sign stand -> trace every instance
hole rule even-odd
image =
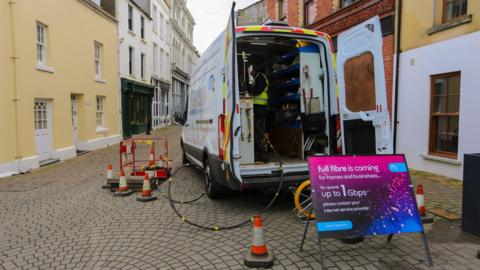
[[[375,235],[386,235],[389,244],[395,235],[405,233],[419,233],[422,238],[426,261],[431,268],[433,263],[425,231],[418,213],[418,207],[413,192],[409,173],[404,155],[375,155],[373,156],[313,156],[308,159],[312,190],[311,196],[312,206],[308,211],[307,219],[300,246],[300,252],[302,252],[310,221],[311,213],[316,213],[315,225],[317,233],[321,267],[325,269],[325,256],[322,242],[323,238],[341,239],[348,237]]]
[[[433,267],[433,259],[432,259],[428,243],[425,232],[424,231],[420,232],[420,233],[422,237],[423,244],[425,251],[425,255],[427,260],[430,267]],[[322,245],[322,240],[319,234],[318,236],[318,242],[320,254],[320,261],[322,269],[326,269],[324,263],[324,257]],[[303,234],[303,236],[301,242],[299,251],[302,252],[308,229],[310,222],[316,222],[314,221],[307,220]],[[390,243],[394,235],[395,234],[389,234],[387,240],[388,243]],[[311,215],[313,207],[309,210],[308,215],[308,219]]]
[[[309,210],[307,218],[309,218],[308,219],[306,223],[303,235],[301,242],[300,249],[299,251],[301,252],[303,251],[303,247],[310,222],[310,218],[312,211],[313,207]],[[322,242],[320,236],[318,236],[318,240],[320,255],[320,260],[322,269],[326,269],[324,263],[324,256],[322,246]]]

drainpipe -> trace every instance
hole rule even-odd
[[[402,0],[398,0],[397,3],[398,3],[397,10],[394,15],[397,16],[397,30],[396,37],[397,35],[396,44],[396,55],[395,78],[395,85],[394,100],[395,98],[394,107],[393,131],[393,150],[395,154],[397,151],[396,146],[397,148],[397,139],[398,117],[398,102],[399,80],[400,54],[401,52],[401,30],[402,8]]]
[[[21,144],[19,142],[19,136],[20,132],[19,131],[20,127],[18,113],[19,115],[19,104],[20,100],[19,97],[19,93],[17,83],[17,61],[19,57],[16,54],[15,34],[14,15],[14,5],[16,4],[15,0],[10,0],[8,3],[10,8],[11,38],[11,45],[12,49],[11,54],[12,64],[13,94],[13,100],[15,109],[14,116],[14,123],[15,123],[14,127],[15,149],[15,158],[18,162],[17,163],[18,171],[21,172],[21,165],[19,160],[23,157],[22,154]]]

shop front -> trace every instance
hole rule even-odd
[[[154,86],[122,78],[121,81],[122,107],[122,113],[123,135],[124,138],[128,138],[134,135],[143,133],[152,130],[151,121],[152,101],[154,94]]]

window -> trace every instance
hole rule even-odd
[[[366,52],[350,59],[345,64],[344,72],[345,80],[345,87],[346,105],[349,110],[353,112],[368,111],[376,110],[376,101],[374,67],[374,60],[372,52]]]
[[[145,55],[143,52],[141,55],[141,78],[144,79],[145,77]]]
[[[129,74],[132,75],[133,75],[134,59],[134,49],[133,47],[129,47]]]
[[[278,0],[278,14],[279,20],[284,20],[287,16],[287,8],[288,10],[287,4],[287,0]]]
[[[141,17],[140,24],[140,28],[141,38],[144,39],[145,37],[145,33],[144,29],[145,23],[145,19],[142,15]]]
[[[158,71],[158,64],[159,66],[158,59],[158,47],[156,43],[153,43],[153,72],[156,76],[159,72]]]
[[[157,33],[158,25],[158,11],[156,6],[154,4],[152,9],[153,21],[153,30],[156,34]]]
[[[34,108],[34,126],[35,130],[44,130],[48,128],[47,107],[47,103],[42,101],[35,101]]]
[[[305,0],[304,5],[304,24],[307,25],[314,23],[315,17],[315,1],[313,0]]]
[[[38,22],[37,23],[37,64],[42,66],[46,66],[47,64],[47,54],[46,56],[47,50],[47,40],[46,36],[47,26]]]
[[[358,1],[359,0],[341,0],[341,7],[345,7],[350,5]]]
[[[165,75],[165,69],[164,64],[165,66],[165,60],[164,51],[165,50],[161,49],[160,56],[161,60],[160,61],[160,73],[163,78],[165,78],[164,73]]]
[[[100,130],[105,128],[105,104],[105,97],[103,96],[96,96],[96,118],[97,130]]]
[[[460,90],[460,72],[454,72],[445,74],[435,75],[431,77],[431,104],[430,127],[430,134],[429,153],[435,155],[453,158],[457,158],[458,148],[459,120]]]
[[[160,22],[159,29],[159,34],[162,39],[163,39],[164,27],[164,17],[162,13],[160,13],[160,17],[159,24]]]
[[[128,6],[128,29],[131,31],[133,31],[133,7],[129,5]]]
[[[100,79],[102,76],[102,61],[103,47],[101,43],[95,42],[94,45],[94,59],[95,77],[96,79]]]
[[[133,125],[142,125],[147,124],[148,115],[152,112],[148,112],[148,107],[150,109],[148,96],[141,94],[138,95],[135,95],[133,99],[131,99],[131,107],[130,123]]]
[[[447,22],[458,17],[460,17],[466,14],[467,12],[467,7],[468,1],[466,0],[443,0],[443,6],[444,4],[443,11],[443,22]]]
[[[96,5],[101,6],[101,0],[92,0],[92,3],[93,1]]]

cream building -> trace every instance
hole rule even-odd
[[[0,0],[0,7],[0,117],[4,129],[0,134],[0,175],[4,176],[30,170],[55,160],[63,160],[76,156],[78,151],[88,151],[115,143],[121,139],[119,125],[119,87],[117,53],[117,23],[115,17],[115,0],[48,0],[38,1],[16,0]]]

